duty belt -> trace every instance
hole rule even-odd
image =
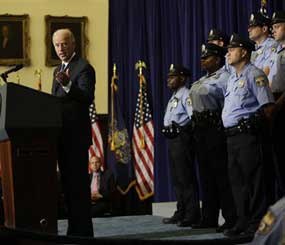
[[[192,117],[192,122],[193,120],[194,127],[213,127],[222,128],[221,113],[219,110],[213,111],[208,110],[206,111],[200,112],[194,111]]]
[[[172,124],[168,126],[164,126],[161,131],[163,135],[167,138],[172,139],[178,137],[180,133],[185,132],[192,133],[192,123],[190,122],[184,126],[181,126],[174,122],[172,122]]]
[[[263,121],[262,123],[261,116],[257,114],[247,119],[242,118],[238,123],[238,125],[232,127],[226,128],[224,129],[226,136],[234,136],[238,134],[245,133],[252,134],[256,134],[262,127]]]

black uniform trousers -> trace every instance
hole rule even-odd
[[[273,130],[273,147],[275,159],[275,171],[277,179],[277,199],[279,199],[285,195],[285,155],[284,148],[283,144],[280,144],[280,142],[284,142],[285,136],[285,110],[283,107],[277,114],[274,121]]]
[[[195,127],[195,137],[197,148],[197,153],[202,193],[202,222],[214,227],[218,225],[219,212],[220,208],[225,221],[234,225],[236,221],[236,211],[228,175],[228,166],[226,138],[222,129],[212,126]]]
[[[170,161],[170,167],[172,176],[172,180],[177,200],[177,209],[174,215],[180,219],[189,219],[196,223],[200,218],[200,211],[198,195],[198,185],[196,173],[194,163],[194,152],[193,139],[191,134],[187,131],[181,131],[179,135],[176,138],[168,140]]]
[[[264,181],[264,158],[262,150],[263,147],[262,136],[256,134],[244,133],[240,133],[233,136],[228,136],[227,141],[228,146],[229,172],[230,180],[237,211],[238,220],[236,226],[244,230],[251,229],[255,230],[266,211],[267,205],[266,195]]]

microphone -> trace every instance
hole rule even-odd
[[[17,65],[13,68],[12,68],[1,74],[0,75],[3,80],[3,81],[7,83],[7,79],[8,75],[9,74],[13,72],[15,72],[23,68],[25,66],[22,64],[18,64],[20,65]]]

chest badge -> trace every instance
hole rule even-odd
[[[257,51],[258,56],[259,55],[263,53],[263,51],[264,50],[260,49],[258,50]]]
[[[190,106],[192,105],[192,102],[190,97],[188,97],[187,100],[187,105]]]
[[[245,80],[239,80],[238,85],[238,87],[243,88],[245,84]]]
[[[178,105],[178,99],[177,98],[173,98],[171,102],[171,106],[172,108],[176,108]]]

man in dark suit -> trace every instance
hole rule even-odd
[[[91,195],[92,203],[92,217],[101,216],[105,214],[106,212],[110,212],[111,210],[112,195],[115,190],[115,179],[113,174],[111,170],[107,169],[102,172],[102,160],[98,157],[94,156],[90,158],[89,167],[91,171],[90,178]]]
[[[93,236],[93,230],[91,216],[91,208],[90,189],[88,173],[88,149],[92,142],[91,133],[91,124],[89,114],[89,105],[94,101],[95,79],[95,70],[87,61],[81,58],[74,52],[75,48],[75,39],[72,32],[68,29],[59,29],[53,33],[53,44],[57,55],[63,64],[55,69],[52,90],[52,94],[60,98],[62,103],[62,121],[63,123],[62,130],[58,145],[58,163],[61,175],[62,185],[68,212],[68,228],[67,235],[84,236]]]

